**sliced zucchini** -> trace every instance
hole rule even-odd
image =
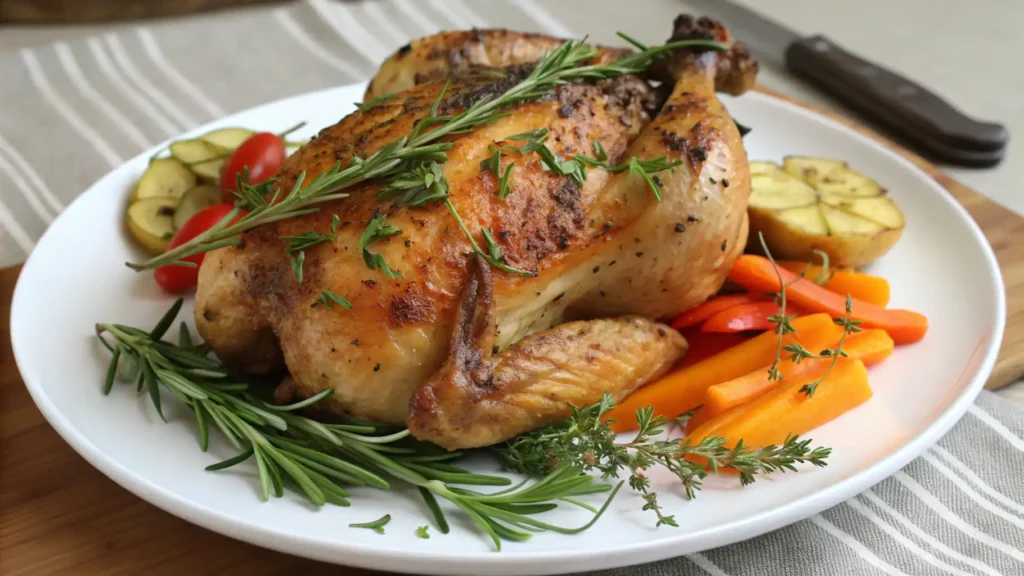
[[[221,194],[219,188],[210,184],[205,184],[194,187],[182,196],[177,206],[173,219],[173,225],[176,230],[180,228],[193,216],[200,211],[210,206],[221,202]]]
[[[126,217],[128,229],[134,238],[147,250],[153,253],[162,253],[166,248],[174,232],[173,221],[178,200],[170,197],[155,197],[142,199],[132,203],[127,210]]]
[[[200,137],[200,139],[212,144],[232,151],[236,149],[252,136],[255,132],[242,128],[225,128],[210,132]]]
[[[174,158],[163,158],[152,161],[140,179],[131,197],[132,202],[148,198],[171,198],[174,203],[186,192],[195,186],[197,181],[196,176],[181,162]]]
[[[170,144],[169,148],[172,156],[180,161],[190,170],[198,176],[207,180],[216,181],[220,179],[221,171],[231,152],[225,148],[198,138],[198,139],[178,141]]]

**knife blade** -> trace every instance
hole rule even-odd
[[[959,165],[981,167],[994,166],[1002,160],[1009,137],[1007,129],[1002,124],[973,120],[935,93],[893,71],[851,53],[823,35],[803,36],[743,6],[724,0],[686,0],[686,4],[702,14],[720,20],[738,41],[744,42],[757,54],[779,61],[793,74],[877,124],[892,136],[938,160]]]

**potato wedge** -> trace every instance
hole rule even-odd
[[[149,198],[172,198],[175,203],[183,194],[196,185],[197,179],[195,175],[178,160],[174,158],[160,158],[152,161],[140,179],[131,196],[131,202]]]
[[[190,140],[184,140],[171,143],[169,147],[171,155],[182,163],[196,175],[210,181],[219,181],[222,169],[224,164],[230,156],[231,150],[206,141],[201,138]]]
[[[132,203],[126,213],[127,226],[132,236],[147,250],[155,254],[164,252],[174,232],[173,219],[178,202],[178,198],[164,197],[142,199]]]
[[[751,162],[751,194],[748,208],[751,230],[748,251],[763,252],[757,233],[762,234],[773,255],[781,259],[804,260],[816,259],[815,249],[828,254],[832,266],[841,268],[865,266],[885,254],[900,238],[904,225],[904,217],[898,206],[878,183],[839,160],[810,157],[787,157],[781,167],[769,162]]]

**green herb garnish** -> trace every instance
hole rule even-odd
[[[404,178],[408,172],[427,160],[442,161],[452,143],[439,141],[448,135],[467,132],[492,122],[504,115],[504,110],[517,103],[536,100],[548,94],[559,85],[575,79],[605,79],[642,72],[653,62],[671,50],[681,48],[701,48],[722,51],[729,47],[724,43],[695,39],[671,42],[626,56],[615,62],[599,64],[584,64],[598,54],[597,49],[578,40],[568,41],[539,61],[528,77],[496,97],[479,100],[455,116],[438,115],[440,96],[432,108],[430,116],[419,121],[409,136],[397,139],[366,158],[352,157],[349,165],[343,169],[340,161],[308,183],[304,174],[299,176],[291,190],[282,197],[280,188],[276,188],[271,202],[259,201],[236,222],[229,225],[240,213],[241,205],[226,215],[218,225],[177,247],[144,262],[127,264],[137,271],[175,263],[188,256],[240,243],[239,234],[263,224],[316,212],[322,203],[347,197],[343,190],[365,181],[380,178],[390,181]],[[240,182],[240,196],[248,197],[249,184]]]
[[[238,455],[206,467],[213,472],[251,461],[256,465],[262,500],[283,496],[285,488],[296,490],[315,505],[350,505],[351,485],[390,490],[395,480],[416,486],[441,533],[449,532],[449,524],[437,498],[450,501],[480,530],[490,536],[499,551],[503,540],[525,541],[537,530],[573,534],[587,530],[603,514],[619,487],[601,483],[570,463],[556,468],[541,481],[521,484],[488,494],[466,488],[470,485],[509,486],[512,482],[505,477],[473,473],[450,463],[462,455],[411,440],[408,430],[396,430],[393,425],[364,422],[322,423],[296,413],[332,396],[333,388],[286,407],[271,404],[261,398],[260,387],[241,382],[219,360],[208,356],[210,349],[205,345],[178,346],[152,337],[161,330],[149,332],[120,324],[106,323],[95,326],[98,338],[113,355],[103,388],[110,388],[118,377],[130,382],[143,373],[149,373],[147,380],[177,398],[194,413],[201,451],[207,451],[211,428],[219,430]],[[562,505],[579,505],[579,497],[606,492],[604,504],[593,512],[591,520],[577,528],[554,525],[534,517],[535,513]],[[179,299],[158,324],[158,328],[171,325],[182,304]],[[159,388],[150,400],[161,411]]]
[[[329,309],[333,307],[336,304],[351,310],[353,307],[349,301],[330,290],[324,290],[317,299],[310,307],[317,307],[318,305],[322,305]]]
[[[611,394],[605,393],[600,403],[581,409],[574,409],[571,419],[526,433],[494,449],[503,465],[510,469],[542,475],[550,474],[552,467],[570,464],[586,471],[593,470],[600,472],[604,478],[618,477],[620,472],[628,472],[630,487],[642,494],[645,503],[643,510],[653,510],[657,517],[657,525],[677,525],[673,516],[664,514],[646,476],[642,473],[657,463],[678,476],[688,498],[694,498],[703,478],[723,467],[732,467],[738,471],[742,485],[753,483],[756,475],[776,472],[795,471],[794,464],[808,462],[816,466],[823,466],[832,449],[810,447],[810,440],[799,441],[795,436],[786,439],[782,446],[769,446],[758,449],[745,448],[740,440],[734,448],[727,447],[725,438],[708,437],[695,444],[677,439],[655,440],[669,420],[663,416],[653,417],[653,408],[649,406],[636,412],[639,429],[633,441],[619,442],[608,422],[602,422],[602,415],[615,406]],[[708,465],[691,462],[686,456],[704,457]]]
[[[364,103],[354,103],[357,109],[364,112],[370,110],[384,102],[395,98],[398,95],[391,93],[378,96],[375,97],[368,102]]]
[[[385,534],[385,527],[391,520],[390,514],[386,514],[380,518],[371,522],[361,523],[353,523],[349,524],[349,527],[371,529],[380,534]]]
[[[371,269],[381,269],[389,279],[403,278],[400,272],[391,270],[381,254],[369,252],[367,247],[378,240],[401,233],[401,231],[387,223],[385,215],[381,214],[371,219],[364,230],[359,241],[358,248],[362,254],[367,267]]]

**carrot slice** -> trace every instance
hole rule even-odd
[[[777,354],[778,336],[774,331],[763,333],[743,343],[683,369],[673,371],[660,379],[637,390],[604,415],[605,420],[616,420],[609,425],[616,433],[636,429],[635,410],[651,405],[655,416],[675,417],[698,406],[702,401],[709,386],[741,376],[759,368],[769,366]],[[814,351],[834,346],[842,334],[842,329],[835,325],[828,314],[815,314],[796,318],[791,322],[797,333],[785,335],[784,344],[795,340],[808,349]]]
[[[771,300],[766,294],[746,293],[744,294],[732,294],[716,296],[682,313],[673,320],[671,324],[672,328],[681,329],[697,325],[720,312],[738,305],[754,302]]]
[[[702,326],[702,332],[733,332],[774,330],[776,324],[770,318],[779,314],[780,306],[771,300],[764,302],[754,302],[735,306],[719,312],[707,319]],[[803,311],[790,304],[787,308],[787,314],[799,314]]]
[[[752,336],[739,333],[709,333],[703,332],[697,327],[679,330],[689,345],[688,351],[682,361],[676,365],[676,369],[685,368],[732,347],[736,346],[750,339]]]
[[[864,328],[879,328],[887,331],[897,345],[917,342],[923,338],[928,328],[927,318],[919,313],[907,310],[885,309],[864,301],[852,299],[852,319],[862,321]],[[799,278],[790,271],[780,268],[779,273],[787,287],[787,297],[797,305],[813,312],[825,312],[836,318],[845,316],[846,297],[830,291],[808,280]],[[752,291],[768,292],[780,290],[779,279],[770,261],[764,257],[752,255],[742,255],[735,263],[728,275],[729,279]]]
[[[718,436],[726,439],[726,446],[734,447],[741,438],[745,447],[758,448],[770,445],[781,445],[790,435],[802,435],[834,419],[869,399],[872,395],[865,366],[860,359],[840,358],[831,372],[818,387],[813,397],[807,396],[799,390],[805,384],[819,378],[820,374],[809,374],[791,381],[751,402],[739,406],[708,421],[688,435],[687,439],[694,444],[707,437]]]
[[[833,270],[830,279],[824,284],[825,288],[842,296],[850,294],[853,298],[885,308],[890,298],[890,287],[888,282],[885,278],[864,273],[839,270]],[[812,280],[820,275],[823,267],[804,262],[792,261],[776,261],[779,266],[796,274],[805,273],[805,277]]]
[[[767,366],[726,382],[713,385],[707,389],[701,408],[692,416],[688,423],[688,429],[693,430],[712,418],[751,400],[785,383],[801,379],[811,383],[816,377],[807,379],[808,375],[823,373],[832,362],[831,357],[821,359],[808,359],[798,363],[790,361],[781,362],[778,367],[783,380],[769,380]],[[864,331],[848,335],[843,344],[843,349],[848,358],[859,359],[867,366],[877,364],[890,356],[894,349],[894,342],[885,330],[865,330]]]

